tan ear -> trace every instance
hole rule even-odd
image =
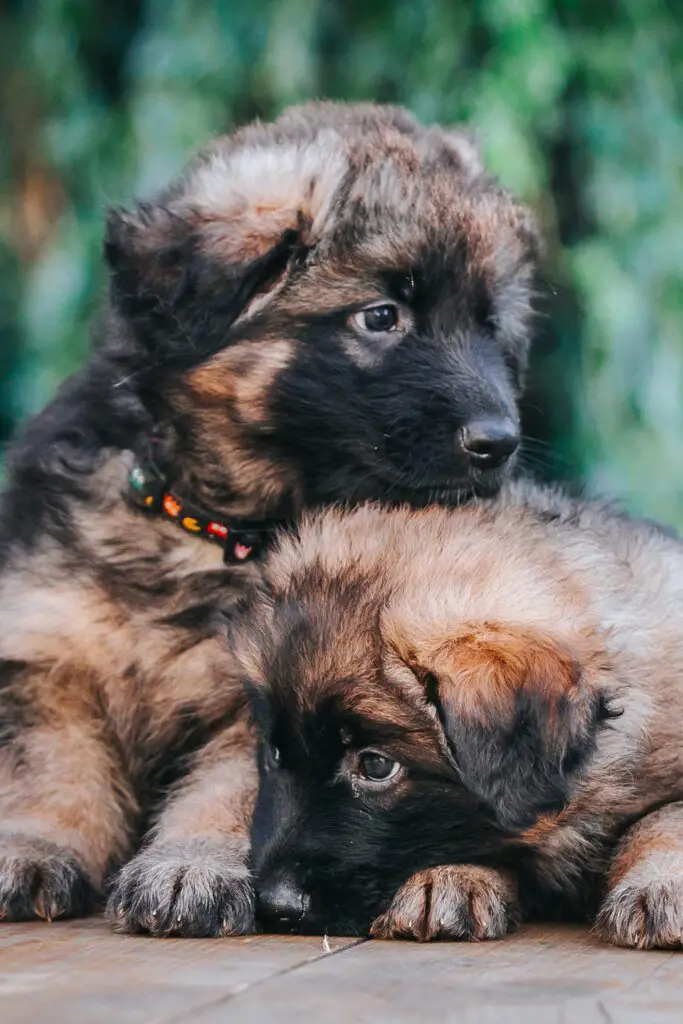
[[[490,624],[468,628],[451,637],[424,641],[413,652],[413,671],[425,684],[428,697],[436,707],[451,752],[465,785],[486,804],[501,827],[514,833],[527,827],[544,811],[558,810],[569,800],[572,780],[592,753],[600,724],[610,715],[606,702],[583,662],[556,640],[533,631]]]

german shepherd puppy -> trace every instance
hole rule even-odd
[[[112,284],[92,358],[28,427],[12,454],[0,531],[0,919],[82,915],[97,899],[109,874],[147,840],[114,884],[109,912],[119,928],[160,934],[209,935],[249,931],[254,915],[247,863],[257,773],[240,677],[214,626],[215,597],[236,601],[261,572],[259,557],[273,528],[306,507],[371,498],[420,504],[497,491],[519,440],[518,400],[528,349],[536,233],[530,215],[485,174],[473,143],[460,131],[421,127],[402,109],[321,103],[290,110],[272,125],[254,124],[207,147],[178,182],[152,203],[110,214],[104,247]]]
[[[266,590],[253,601],[246,626],[233,637],[260,731],[260,791],[255,813],[252,851],[259,917],[264,929],[418,938],[499,938],[522,916],[597,914],[599,933],[614,943],[642,948],[683,946],[683,544],[654,525],[529,485],[510,484],[497,499],[460,509],[388,510],[368,506],[345,514],[333,511],[304,523],[298,539],[284,539],[269,561]]]

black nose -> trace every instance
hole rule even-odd
[[[474,467],[485,469],[491,469],[502,465],[513,453],[519,445],[520,439],[516,426],[512,420],[492,418],[473,421],[461,428],[460,436],[461,444]]]
[[[303,915],[305,907],[304,894],[290,876],[279,874],[265,881],[262,885],[258,887],[256,911],[259,920],[264,929],[278,932],[294,930]]]

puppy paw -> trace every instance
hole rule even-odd
[[[199,840],[194,842],[160,843],[150,845],[124,866],[115,879],[108,903],[107,916],[117,931],[150,934],[155,936],[210,937],[245,934],[254,930],[254,896],[246,866],[223,846]]]
[[[629,884],[628,879],[614,887],[607,895],[600,909],[596,924],[597,933],[606,940],[616,945],[640,949],[666,949],[683,947],[683,877],[660,877],[644,884]]]
[[[37,919],[49,921],[59,918],[85,916],[92,908],[95,901],[95,894],[90,883],[73,855],[50,841],[16,835],[0,837],[0,921],[23,921]]]
[[[438,939],[456,939],[479,940],[502,938],[517,920],[516,888],[510,876],[494,869],[465,865],[432,868],[418,873],[399,889],[386,912],[376,919],[370,933],[377,938],[405,938],[427,941]]]

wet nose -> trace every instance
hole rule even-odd
[[[304,894],[290,876],[280,874],[271,879],[267,879],[258,889],[256,910],[257,916],[264,929],[278,932],[294,930],[304,913]]]
[[[491,418],[472,421],[461,428],[460,439],[462,446],[474,467],[484,469],[492,469],[500,466],[512,455],[519,445],[520,439],[517,426],[512,420],[503,418]]]

